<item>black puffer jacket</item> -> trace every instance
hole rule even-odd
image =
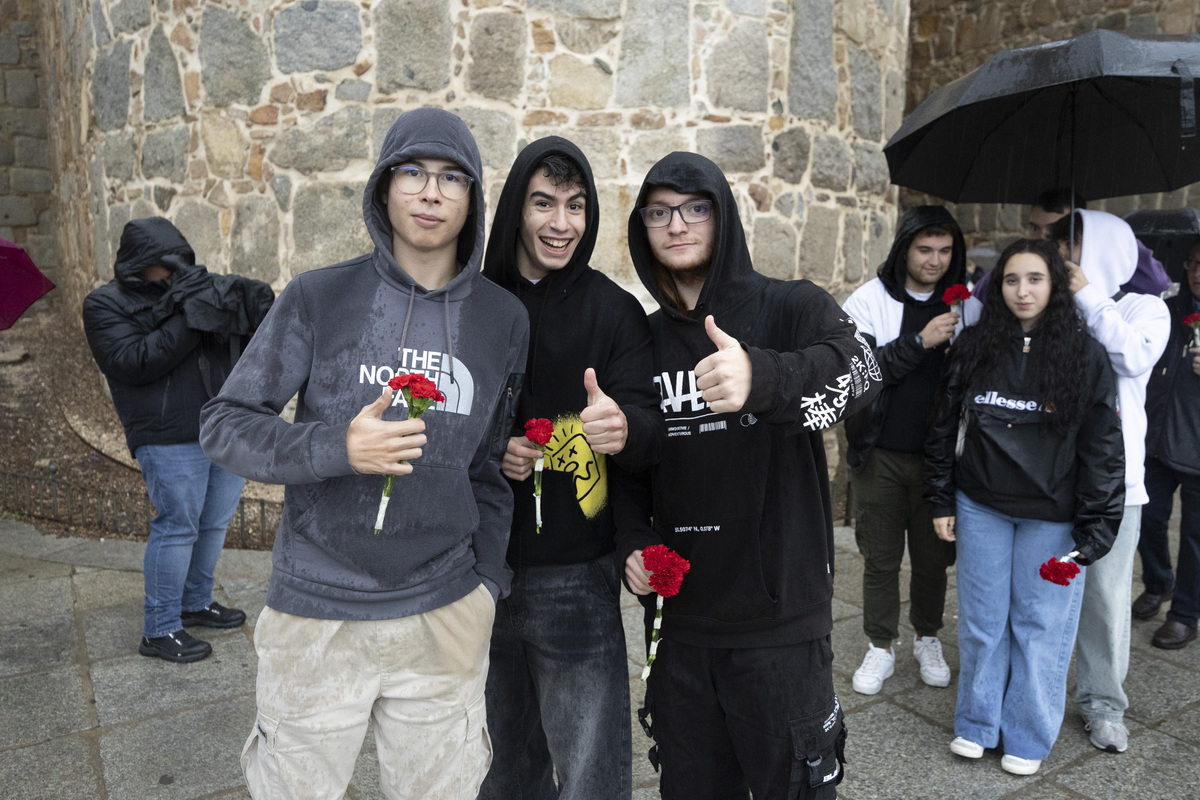
[[[1192,355],[1188,352],[1192,341],[1192,329],[1182,324],[1183,318],[1196,311],[1196,304],[1185,283],[1179,294],[1167,301],[1171,319],[1170,338],[1163,354],[1151,373],[1146,392],[1146,411],[1147,419],[1146,458],[1158,458],[1165,465],[1184,474],[1200,475],[1200,378],[1192,369]]]
[[[114,279],[90,293],[84,301],[82,311],[85,331],[92,354],[107,380],[131,455],[143,444],[179,444],[199,441],[200,407],[217,392],[231,370],[243,336],[249,334],[265,315],[275,295],[267,284],[234,276],[213,276],[194,264],[194,252],[180,232],[164,217],[130,221],[124,228],[114,270]],[[142,278],[143,269],[158,264],[172,271],[172,282],[151,282]],[[216,307],[225,307],[233,323],[224,322]],[[189,308],[197,320],[189,322]]]
[[[962,360],[954,360],[955,347],[927,435],[926,458],[932,473],[927,494],[934,518],[956,515],[956,488],[976,502],[1011,516],[1057,522],[1074,521],[1073,538],[1083,566],[1105,555],[1115,539],[1124,510],[1124,445],[1117,411],[1115,378],[1104,348],[1088,336],[1087,379],[1090,390],[1087,405],[1068,431],[1059,434],[1044,424],[1031,358],[1037,358],[1039,347],[1037,328],[1025,335],[1014,322],[1009,350],[990,375],[975,375],[964,385]],[[966,410],[967,427],[961,457],[955,455],[962,409]],[[966,330],[962,338],[977,334],[975,329]]]

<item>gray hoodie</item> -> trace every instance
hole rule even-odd
[[[284,511],[275,542],[267,604],[278,611],[311,618],[357,620],[390,619],[422,613],[458,601],[482,582],[496,598],[507,592],[511,574],[504,561],[512,511],[512,494],[499,468],[526,359],[529,322],[520,301],[479,274],[484,248],[484,200],[480,159],[473,137],[460,118],[439,109],[419,109],[405,113],[391,128],[364,192],[364,220],[376,246],[372,254],[296,276],[284,290],[217,397],[203,407],[200,440],[208,457],[224,468],[256,481],[286,484]],[[439,290],[428,290],[414,282],[391,255],[392,232],[385,206],[376,198],[376,184],[388,168],[412,158],[444,158],[458,163],[473,178],[472,209],[458,241],[459,274]],[[424,413],[427,443],[411,474],[398,477],[380,535],[372,533],[385,476],[357,474],[350,466],[345,443],[349,423],[397,372],[420,372],[434,380],[447,399]],[[277,416],[290,398],[300,393],[294,424]],[[399,392],[384,419],[406,419],[406,409]]]

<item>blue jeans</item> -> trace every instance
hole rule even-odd
[[[150,522],[150,535],[144,558],[145,614],[143,634],[150,638],[163,636],[181,629],[181,611],[199,611],[211,602],[215,566],[224,543],[226,527],[238,505],[244,480],[214,465],[205,455],[198,443],[140,446],[135,453],[157,514]]]
[[[1011,517],[957,494],[957,590],[959,602],[959,688],[955,718],[955,734],[990,749],[998,746],[1002,736],[1004,753],[1026,759],[1046,759],[1057,737],[1064,714],[1067,678],[1086,575],[1082,573],[1067,588],[1042,580],[1038,567],[1052,556],[1062,556],[1073,550],[1072,524]]]
[[[1076,686],[1074,698],[1082,715],[1089,723],[1097,719],[1121,723],[1129,702],[1122,685],[1128,673],[1131,629],[1131,590],[1134,555],[1138,546],[1142,507],[1137,505],[1125,506],[1117,537],[1110,551],[1087,569],[1088,575],[1080,611],[1076,651]]]
[[[628,800],[632,793],[629,669],[619,602],[620,584],[612,555],[588,562],[566,565],[520,567],[513,578],[510,596],[499,601],[492,633],[486,695],[488,727],[493,746],[493,763],[479,793],[480,800],[545,800]]]
[[[1161,595],[1174,588],[1174,595],[1167,618],[1195,628],[1200,615],[1200,476],[1186,474],[1172,469],[1154,457],[1147,457],[1145,480],[1149,501],[1143,508],[1142,538],[1137,549],[1142,560],[1144,585],[1147,592]],[[1176,487],[1180,487],[1181,511],[1180,545],[1176,571],[1172,571],[1170,550],[1167,531]]]

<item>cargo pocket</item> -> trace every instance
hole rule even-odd
[[[839,700],[835,695],[821,712],[789,722],[793,751],[793,765],[788,795],[789,799],[810,798],[817,800],[836,797],[836,787],[844,777],[844,749],[846,737],[843,715]]]
[[[493,750],[486,720],[486,705],[482,697],[468,708],[466,716],[467,733],[461,771],[463,795],[473,797],[477,794],[490,768],[493,757]]]
[[[270,800],[287,797],[284,782],[280,775],[280,766],[276,751],[279,722],[259,713],[256,719],[255,725],[243,748],[240,761],[243,774],[252,796],[261,800]]]

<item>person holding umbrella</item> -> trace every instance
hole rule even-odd
[[[1051,234],[1068,266],[1071,292],[1088,332],[1106,349],[1116,375],[1125,451],[1125,506],[1116,543],[1103,565],[1090,571],[1081,609],[1077,650],[1077,682],[1074,697],[1095,748],[1117,753],[1127,750],[1128,735],[1122,719],[1129,702],[1122,686],[1128,670],[1132,569],[1139,536],[1142,506],[1149,500],[1144,484],[1144,459],[1147,425],[1145,409],[1146,388],[1151,370],[1162,354],[1169,338],[1170,315],[1164,302],[1156,296],[1120,292],[1119,287],[1131,279],[1137,264],[1137,244],[1131,228],[1120,218],[1104,212],[1079,210],[1055,223]]]
[[[1036,773],[1057,739],[1065,708],[1067,667],[1074,640],[1086,574],[1064,587],[1040,579],[1039,564],[1069,554],[1081,566],[1090,565],[1109,551],[1121,517],[1123,452],[1113,373],[1102,347],[1087,335],[1071,297],[1068,272],[1051,242],[1019,239],[1002,253],[996,269],[1000,290],[989,293],[978,324],[967,329],[949,352],[950,361],[930,425],[925,452],[931,475],[928,494],[936,533],[942,540],[956,542],[960,669],[952,753],[974,760],[1003,741],[1002,770],[1023,776]]]

